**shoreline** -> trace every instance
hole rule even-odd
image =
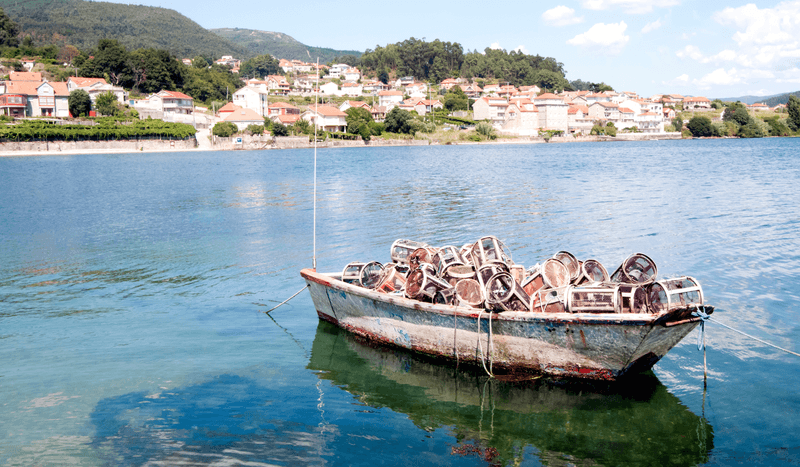
[[[34,149],[3,150],[3,146],[10,143],[0,143],[0,157],[20,157],[95,154],[124,154],[168,152],[243,151],[293,149],[309,149],[314,147],[312,143],[298,144],[296,140],[290,145],[275,143],[266,146],[263,140],[249,144],[258,147],[244,147],[248,144],[235,145],[232,141],[223,141],[217,144],[199,144],[188,148],[187,141],[177,141],[182,144],[175,145],[176,141],[163,140],[155,144],[142,145],[132,140],[100,142],[70,143],[67,148],[63,148],[61,142],[43,142],[11,143],[16,145],[25,144],[38,147]],[[349,147],[363,148],[392,146],[465,145],[551,144],[598,142],[655,141],[689,139],[695,138],[683,138],[680,133],[643,134],[639,133],[614,137],[600,136],[591,136],[576,138],[572,136],[554,137],[547,141],[540,137],[501,138],[491,141],[465,141],[441,142],[437,140],[414,139],[357,141],[331,140],[318,145],[318,149]],[[127,147],[112,147],[124,144]],[[50,150],[51,145],[56,147]]]

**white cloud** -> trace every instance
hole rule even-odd
[[[493,42],[489,47],[490,49],[497,50],[501,50],[501,48],[499,44],[499,42]]]
[[[704,57],[702,53],[698,47],[692,45],[688,45],[683,49],[678,51],[676,54],[679,58],[690,58],[699,61],[703,61]]]
[[[586,32],[578,35],[567,41],[567,44],[593,49],[611,54],[616,54],[620,52],[628,42],[630,37],[624,34],[627,27],[626,22],[622,21],[621,22],[608,24],[598,23],[593,26]]]
[[[689,76],[687,74],[683,74],[671,80],[667,81],[662,81],[661,84],[670,87],[686,86],[690,80]]]
[[[728,49],[722,51],[715,55],[708,57],[703,54],[697,46],[691,45],[687,45],[687,46],[675,53],[680,58],[688,58],[703,63],[717,63],[734,61],[740,65],[749,66],[752,62],[747,55],[738,55],[735,51]]]
[[[553,26],[562,26],[580,23],[583,22],[584,18],[575,16],[575,10],[566,6],[561,5],[546,11],[541,15],[544,21]]]
[[[661,23],[660,20],[656,20],[656,21],[646,24],[641,31],[643,33],[648,33],[661,27]]]
[[[651,12],[655,7],[662,8],[674,6],[680,4],[679,0],[591,0],[582,0],[583,7],[592,10],[606,10],[614,8],[622,9],[625,13],[638,14]]]
[[[738,71],[734,68],[727,71],[722,68],[719,68],[699,79],[693,81],[694,85],[702,89],[708,89],[714,86],[725,86],[743,83],[743,80]]]
[[[514,51],[519,52],[521,52],[527,55],[531,54],[529,52],[524,45],[520,45],[514,49]]]
[[[733,61],[737,59],[737,54],[733,50],[727,49],[722,51],[716,55],[709,57],[708,61],[712,62]]]
[[[735,25],[739,30],[732,37],[740,46],[755,44],[785,44],[800,40],[800,1],[781,2],[774,8],[768,8],[760,9],[753,3],[740,7],[734,8],[729,7],[712,15],[713,19],[723,25]]]

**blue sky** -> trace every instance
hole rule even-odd
[[[144,0],[150,5],[174,9],[207,28],[236,27],[286,33],[304,44],[339,49],[363,50],[401,41],[410,37],[457,42],[467,50],[493,47],[553,57],[564,64],[568,79],[607,83],[619,91],[634,91],[643,96],[666,93],[714,97],[764,96],[800,90],[800,1],[746,3],[729,1],[652,0],[589,0],[542,2],[476,1],[445,2],[414,0],[395,2],[351,0],[347,2],[308,0],[300,2],[282,2],[244,0],[221,8],[204,0]]]

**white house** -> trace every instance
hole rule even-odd
[[[711,102],[708,98],[700,96],[695,97],[685,97],[683,100],[683,104],[685,109],[711,109]]]
[[[115,96],[120,103],[124,103],[127,99],[127,93],[124,88],[117,86],[110,85],[104,78],[69,77],[67,81],[67,84],[69,92],[79,89],[86,91],[94,104],[98,95],[106,92],[110,92],[115,95]]]
[[[301,114],[301,118],[316,126],[323,131],[340,132],[344,132],[347,126],[346,119],[347,115],[336,107],[324,106],[311,106],[307,111]]]
[[[343,71],[340,76],[346,81],[357,81],[362,77],[360,72],[357,68],[353,67]]]
[[[346,112],[350,108],[355,107],[359,107],[364,108],[369,111],[371,111],[370,107],[367,103],[362,101],[357,101],[349,100],[342,103],[339,107],[342,112]]]
[[[235,110],[224,117],[223,121],[234,123],[240,131],[245,129],[250,125],[264,125],[264,118],[253,110],[248,108],[241,108]]]
[[[267,110],[269,105],[268,98],[269,96],[268,91],[260,87],[246,86],[233,93],[233,103],[240,107],[250,109],[254,111],[259,115],[263,117],[267,115]]]
[[[65,82],[25,81],[7,81],[0,84],[0,112],[7,115],[16,116],[41,116],[64,117],[69,117],[68,100],[69,92]]]
[[[664,123],[662,115],[652,112],[645,112],[636,116],[635,115],[635,120],[637,128],[644,133],[664,133]]]
[[[616,122],[619,120],[619,105],[605,101],[601,102],[595,102],[589,105],[589,115],[594,119],[599,119]]]
[[[341,78],[343,73],[351,68],[348,64],[335,64],[330,67],[329,72],[329,76],[332,78]]]
[[[557,130],[568,131],[568,113],[569,105],[565,103],[561,97],[551,93],[545,93],[540,95],[533,100],[538,110],[539,120],[539,125],[540,129]]]
[[[518,135],[531,136],[538,134],[539,122],[538,109],[528,97],[522,98],[512,98],[509,103],[506,113],[506,120],[502,126],[502,131],[513,133]]]
[[[380,106],[385,106],[389,111],[403,101],[403,93],[400,91],[378,91],[379,103]]]
[[[192,115],[193,111],[193,98],[180,92],[163,90],[151,95],[146,99],[133,101],[134,107],[150,110],[154,110],[162,113],[165,120],[172,121],[176,121],[175,116],[185,116]],[[178,118],[177,120],[189,122],[189,120],[182,118]]]
[[[341,95],[348,96],[357,97],[363,95],[363,87],[360,83],[352,82],[345,82],[341,84]]]
[[[319,90],[320,94],[327,95],[341,95],[338,85],[334,82],[328,82],[324,84],[319,86]]]
[[[418,101],[414,104],[414,108],[419,115],[423,116],[428,114],[434,112],[435,109],[443,109],[443,103],[437,99],[438,100],[427,100],[423,99]]]
[[[480,120],[488,120],[492,122],[492,124],[499,126],[503,125],[506,120],[506,112],[509,105],[508,101],[506,99],[497,97],[484,97],[477,100],[473,103],[473,119],[477,121]]]

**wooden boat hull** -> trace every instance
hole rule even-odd
[[[310,269],[303,269],[301,274],[307,282],[314,305],[320,318],[370,340],[400,347],[432,356],[483,366],[495,372],[533,372],[562,377],[614,380],[626,374],[649,369],[701,321],[690,315],[691,309],[677,310],[666,315],[636,314],[590,314],[511,312],[494,313],[470,308],[431,304],[379,292],[339,281],[336,274],[322,274]],[[710,314],[714,308],[706,306],[702,310]]]

